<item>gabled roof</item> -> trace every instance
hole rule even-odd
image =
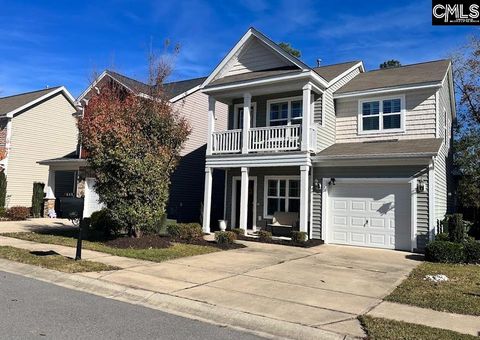
[[[340,143],[336,143],[320,152],[315,158],[319,160],[346,159],[379,158],[419,157],[428,157],[435,156],[438,152],[442,143],[442,139],[431,138],[427,139],[395,140],[387,141]]]
[[[103,79],[106,75],[128,90],[138,94],[148,95],[151,89],[150,85],[110,70],[106,70],[79,96],[77,100],[81,100],[84,96],[88,94],[92,87],[93,87],[102,79]],[[200,77],[186,80],[164,83],[163,85],[168,98],[172,101],[175,101],[181,99],[182,95],[188,95],[192,89],[193,90],[205,81],[206,77]]]
[[[215,68],[205,81],[202,87],[206,86],[215,81],[217,77],[221,73],[224,68],[228,66],[230,62],[241,54],[242,50],[247,44],[250,41],[255,38],[269,50],[270,50],[277,56],[288,64],[283,66],[289,66],[293,69],[302,70],[310,70],[309,66],[305,64],[300,60],[282,49],[280,46],[252,27],[247,30],[247,31],[237,43]],[[270,70],[266,66],[265,69],[258,69],[257,72],[251,72],[251,77],[256,75],[260,77],[265,77],[265,74],[257,74]],[[238,78],[233,81],[240,81]],[[256,79],[254,78],[250,78],[247,80]],[[273,72],[272,75],[276,75]]]
[[[6,97],[0,98],[0,116],[6,116],[13,117],[14,114],[23,110],[27,109],[35,104],[52,96],[60,92],[63,92],[65,96],[70,102],[73,106],[74,100],[70,93],[62,86],[58,86],[56,87],[19,94]]]
[[[343,73],[347,71],[351,68],[358,64],[362,64],[362,61],[356,60],[358,61],[352,61],[346,62],[316,67],[312,69],[328,82],[330,82]],[[363,69],[363,66],[359,66],[362,67]]]
[[[440,84],[444,78],[450,66],[450,60],[440,60],[415,64],[402,66],[396,68],[382,69],[361,73],[354,78],[337,91],[336,96],[343,94],[375,90],[381,90],[391,88],[406,86],[433,84]]]

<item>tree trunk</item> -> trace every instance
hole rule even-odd
[[[142,236],[142,231],[138,228],[134,227],[130,227],[129,230],[128,234],[129,236],[134,238],[138,238]]]

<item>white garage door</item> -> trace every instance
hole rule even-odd
[[[394,249],[410,250],[411,219],[410,214],[410,184],[403,184],[384,183],[380,184],[372,183],[361,184],[355,183],[340,183],[331,186],[329,190],[328,215],[328,230],[330,243]]]

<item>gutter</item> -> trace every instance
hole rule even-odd
[[[391,154],[384,154],[354,155],[342,155],[322,156],[318,155],[312,157],[312,161],[317,162],[333,160],[356,160],[363,159],[361,160],[370,159],[390,159],[413,158],[429,158],[433,157],[437,155],[437,153],[429,152],[424,152],[422,153],[413,153]]]

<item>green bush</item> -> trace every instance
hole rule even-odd
[[[6,217],[11,220],[16,221],[26,220],[30,215],[30,209],[29,207],[19,206],[13,206],[15,207],[8,208],[6,211]]]
[[[6,209],[4,207],[0,207],[0,217],[6,217]]]
[[[167,226],[167,231],[168,235],[174,239],[178,239],[190,242],[204,238],[203,237],[203,231],[201,226],[197,223],[181,223],[179,224],[172,224]]]
[[[43,211],[44,189],[45,185],[44,183],[36,182],[33,183],[32,205],[32,216],[35,217],[41,217],[43,212]]]
[[[102,232],[106,236],[117,234],[120,228],[118,224],[113,220],[108,210],[109,209],[102,209],[92,213],[90,217],[90,227],[92,231],[98,232]]]
[[[448,220],[448,228],[449,240],[452,242],[456,242],[458,243],[463,241],[465,237],[466,233],[466,228],[465,224],[463,220],[463,215],[461,214],[453,214]]]
[[[215,241],[219,244],[233,244],[237,237],[237,234],[231,231],[219,231],[215,232]]]
[[[475,264],[480,264],[480,243],[474,240],[469,240],[464,243],[465,262]]]
[[[231,231],[237,235],[243,235],[241,236],[245,235],[245,230],[240,228],[232,228]]]
[[[425,249],[425,259],[430,262],[453,263],[461,263],[465,262],[465,257],[464,246],[462,243],[458,243],[447,241],[441,241],[435,240],[427,245]]]
[[[291,238],[292,242],[297,243],[305,243],[307,240],[307,234],[306,232],[296,231],[292,231],[291,234]]]
[[[267,242],[271,241],[272,237],[272,233],[268,231],[264,230],[260,230],[259,232],[258,230],[258,236],[259,240],[263,242]]]
[[[1,172],[0,175],[0,208],[4,208],[5,207],[6,199],[7,181],[6,177],[4,172]]]
[[[443,232],[441,233],[440,233],[436,235],[435,236],[435,240],[438,241],[448,241],[450,240],[449,237],[448,233],[444,232]]]

